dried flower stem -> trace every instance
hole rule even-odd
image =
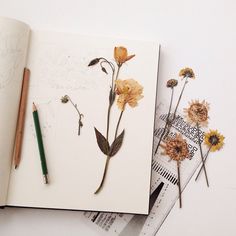
[[[108,61],[104,58],[103,58],[111,67],[113,72],[112,77],[112,81],[111,88],[112,96],[115,96],[115,92],[114,94],[115,89],[114,80],[117,80],[118,78],[121,66],[122,65],[118,66],[118,68],[116,73],[116,77],[115,74],[115,72],[114,65]],[[111,157],[108,154],[107,157],[103,174],[101,182],[98,188],[95,192],[94,194],[95,194],[99,193],[103,186],[106,176],[108,168],[109,161]],[[109,101],[107,116],[107,123],[106,138],[108,142],[109,134],[110,121],[111,107],[112,109],[113,102],[110,101],[110,98]],[[116,138],[120,122],[120,121],[122,117],[123,111],[122,111],[120,115],[116,129],[115,138]]]
[[[115,132],[115,136],[114,140],[117,138],[118,130],[122,116],[124,111],[121,111],[118,121]]]
[[[109,133],[110,119],[111,108],[113,104],[113,103],[110,102],[110,99],[109,102],[107,116],[107,126],[106,137],[107,141],[109,137]],[[113,70],[112,81],[111,87],[112,95],[113,96],[115,96],[115,92],[114,94],[115,88],[114,83],[114,79],[117,80],[118,78],[121,66],[118,66],[117,72],[116,75],[116,79],[115,76],[115,70]]]
[[[100,63],[101,67],[103,62],[104,64],[104,62],[108,64],[110,67],[112,71],[112,72],[114,76],[115,70],[114,64],[106,59],[107,58],[102,57],[100,58],[98,58],[102,60]]]
[[[199,123],[196,124],[197,128],[198,140],[200,151],[202,161],[202,165],[204,172],[207,185],[209,188],[209,184],[207,174],[205,165],[204,160],[202,149],[200,137],[200,132]]]
[[[210,146],[205,156],[204,163],[206,163],[207,158],[212,147],[213,146]],[[204,165],[202,165],[195,179],[195,182],[197,180],[200,175],[201,171],[202,173],[203,166]]]
[[[107,172],[108,168],[109,161],[111,157],[108,154],[107,157],[104,170],[102,179],[100,184],[98,188],[95,192],[94,194],[95,194],[99,193],[103,186]],[[115,135],[114,141],[117,137],[117,135],[121,119],[124,111],[121,111],[118,121],[116,128]]]
[[[168,113],[166,120],[165,126],[163,132],[162,132],[156,148],[155,153],[156,154],[160,145],[161,142],[165,134],[165,133],[170,121],[169,120],[170,115],[173,101],[174,89],[173,87],[172,89],[170,103]]]
[[[101,190],[103,186],[107,172],[108,168],[109,160],[110,162],[110,158],[108,155],[107,157],[104,170],[102,179],[100,184],[96,191],[93,193],[95,194],[99,193]]]
[[[81,113],[80,112],[77,106],[78,105],[74,103],[68,95],[66,95],[68,98],[70,102],[73,106],[77,112],[79,116],[79,120],[78,124],[79,122],[78,129],[78,135],[80,135],[82,124],[82,120],[83,114]]]
[[[182,201],[181,188],[180,173],[180,161],[177,161],[177,166],[178,178],[178,182],[179,196],[179,207],[182,208]]]
[[[173,122],[175,118],[177,112],[180,102],[181,99],[185,88],[187,83],[188,83],[188,78],[186,75],[185,80],[185,81],[182,89],[180,95],[178,99],[177,104],[174,111],[173,118],[171,122]]]

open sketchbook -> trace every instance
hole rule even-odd
[[[32,30],[25,24],[12,19],[0,18],[0,179],[0,206],[11,206],[64,209],[120,212],[148,214],[150,187],[156,91],[159,51],[159,45],[154,42],[149,42],[81,36],[71,34],[37,31]],[[22,83],[23,72],[25,67],[29,68],[31,72],[20,166],[15,170],[12,160],[15,134]],[[40,120],[49,176],[49,185],[44,185],[43,180],[38,147],[32,113],[32,105],[33,101],[37,106]],[[100,185],[106,163],[107,167],[106,176],[100,190],[95,193]]]

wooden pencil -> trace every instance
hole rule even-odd
[[[13,159],[14,161],[15,169],[19,166],[21,158],[21,153],[23,136],[24,130],[25,116],[27,101],[28,90],[29,86],[30,70],[26,68],[25,67],[24,72],[22,86],[20,102],[19,108],[18,115],[17,123],[15,140],[14,149],[14,155]]]

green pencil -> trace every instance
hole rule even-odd
[[[48,173],[46,161],[44,149],[43,144],[42,135],[39,120],[37,109],[34,103],[33,104],[33,116],[34,122],[36,133],[38,145],[40,156],[42,171],[44,179],[44,183],[47,184],[49,183],[48,178]]]

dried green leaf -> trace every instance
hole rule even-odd
[[[121,134],[115,139],[110,148],[109,156],[111,157],[115,155],[116,155],[117,151],[118,152],[122,145],[124,136],[124,129]]]
[[[94,127],[97,141],[97,143],[101,151],[106,155],[108,155],[110,151],[110,147],[109,143],[103,135]]]

